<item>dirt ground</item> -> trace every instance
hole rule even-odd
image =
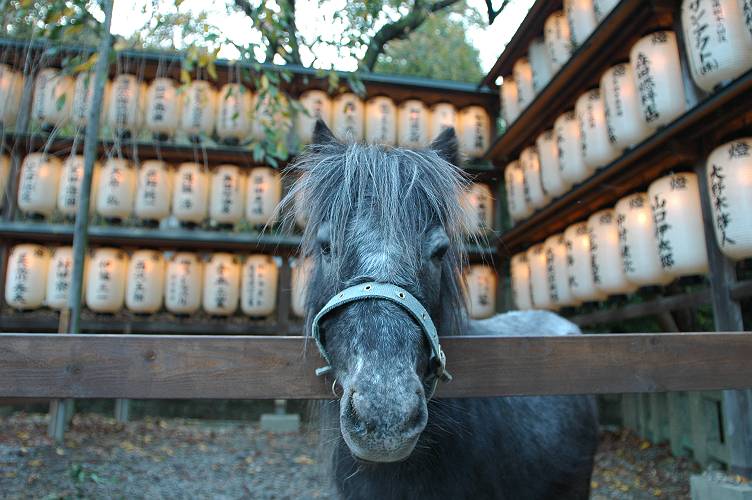
[[[122,425],[109,418],[94,414],[76,415],[63,445],[56,446],[46,436],[46,416],[17,413],[8,417],[0,417],[0,498],[128,498],[204,498],[223,499],[228,498],[293,499],[331,498],[330,490],[321,480],[315,433],[272,435],[261,431],[256,424],[175,419],[145,419]],[[593,499],[689,499],[689,475],[696,469],[689,460],[672,458],[666,447],[653,445],[627,433],[603,432],[593,479]]]

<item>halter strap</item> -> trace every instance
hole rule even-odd
[[[316,370],[316,374],[320,376],[332,371],[331,361],[320,338],[319,323],[323,317],[333,310],[346,304],[358,301],[372,299],[386,300],[399,305],[408,312],[419,325],[426,336],[431,349],[431,357],[429,361],[431,369],[430,374],[427,380],[429,387],[428,400],[433,396],[439,379],[449,382],[452,378],[445,368],[446,359],[440,345],[437,330],[429,314],[420,302],[406,290],[393,284],[373,282],[367,282],[349,287],[333,296],[315,316],[312,323],[312,335],[322,356],[328,365]]]

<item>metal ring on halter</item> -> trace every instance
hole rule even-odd
[[[339,398],[342,396],[337,395],[336,390],[336,385],[338,381],[336,378],[335,378],[331,387],[333,395],[336,397],[334,398]]]

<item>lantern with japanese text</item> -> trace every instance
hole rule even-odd
[[[12,308],[22,310],[34,309],[42,306],[45,298],[47,276],[48,272],[49,252],[45,247],[33,244],[21,244],[13,247],[8,258],[5,287],[5,301]]]
[[[202,80],[192,80],[184,89],[182,95],[181,110],[179,124],[180,130],[187,134],[192,141],[197,142],[201,136],[210,136],[214,130],[215,119],[217,114],[217,94],[213,87],[208,81]]]
[[[471,319],[485,319],[495,315],[496,303],[497,277],[495,272],[490,266],[477,264],[469,266],[466,273],[466,277],[468,293],[468,313]]]
[[[144,122],[146,129],[150,131],[156,140],[166,140],[174,135],[177,130],[181,106],[180,102],[181,96],[178,92],[177,86],[175,81],[169,78],[160,78],[153,79],[146,92],[144,112]]]
[[[227,144],[237,144],[244,141],[250,134],[252,125],[253,97],[251,91],[241,84],[235,83],[227,83],[218,92],[217,102],[216,132],[220,140]]]
[[[528,187],[525,181],[524,173],[519,161],[515,160],[507,165],[504,176],[507,199],[507,205],[509,214],[513,221],[518,221],[527,217],[533,213]]]
[[[16,121],[23,92],[24,80],[22,74],[6,64],[0,64],[0,126],[7,127],[14,125]]]
[[[238,166],[225,164],[217,167],[212,171],[210,194],[209,215],[211,219],[222,226],[231,227],[240,221],[243,215],[245,188],[245,177],[241,172]]]
[[[429,137],[433,140],[442,132],[446,129],[451,127],[458,131],[458,125],[457,110],[453,104],[446,102],[441,102],[434,105],[431,109],[431,114],[429,126]]]
[[[620,0],[593,0],[593,9],[595,13],[595,16],[597,23],[601,23],[611,12],[619,3]]]
[[[191,225],[201,223],[207,217],[208,207],[209,187],[208,174],[199,163],[187,162],[180,164],[173,178],[172,213],[181,223]]]
[[[493,197],[490,189],[487,184],[477,183],[472,183],[463,195],[463,205],[467,218],[467,228],[471,234],[475,234],[482,235],[493,229]]]
[[[165,162],[158,160],[147,160],[142,163],[138,173],[137,189],[135,197],[134,210],[135,216],[150,225],[155,226],[160,220],[169,216],[172,191],[172,174]]]
[[[397,121],[397,142],[400,147],[417,148],[427,146],[429,139],[429,113],[428,109],[422,101],[415,99],[410,99],[403,102],[398,106]]]
[[[519,106],[518,97],[518,90],[516,82],[513,79],[511,75],[507,75],[504,79],[500,87],[501,114],[508,127],[517,119],[521,111]]]
[[[131,256],[128,266],[127,282],[125,298],[126,307],[133,312],[141,314],[150,314],[155,313],[161,309],[164,295],[165,263],[161,252],[153,250],[136,250]]]
[[[56,310],[61,310],[67,308],[68,304],[72,280],[73,264],[73,249],[69,246],[64,246],[53,249],[49,263],[47,275],[45,304],[49,307]]]
[[[540,92],[546,86],[553,76],[553,69],[551,61],[551,57],[546,47],[544,39],[539,37],[533,40],[529,46],[528,55],[529,60],[532,71],[533,85],[535,92]]]
[[[38,73],[35,80],[33,100],[31,110],[31,115],[33,119],[40,123],[43,129],[50,130],[55,127],[63,125],[70,117],[72,108],[74,81],[70,76],[62,74],[60,70],[53,68],[45,68]]]
[[[556,197],[565,193],[572,185],[563,179],[561,173],[559,166],[559,156],[556,133],[552,130],[547,130],[540,134],[536,140],[541,173],[541,183],[544,191],[552,197]]]
[[[533,308],[531,296],[531,292],[530,271],[526,254],[524,252],[516,254],[512,258],[510,264],[511,288],[514,304],[517,310],[528,310]]]
[[[87,124],[89,110],[93,99],[94,89],[94,74],[90,72],[83,72],[76,77],[73,92],[73,99],[71,111],[71,121],[78,127],[83,127]],[[105,82],[102,104],[100,106],[100,117],[107,108],[109,100],[110,86],[109,82]]]
[[[537,150],[535,146],[531,146],[524,149],[520,155],[519,163],[523,171],[525,186],[526,184],[530,203],[534,209],[543,208],[550,200],[548,193],[544,189],[542,185],[540,161]]]
[[[387,96],[377,96],[370,99],[366,102],[365,120],[365,139],[368,143],[389,145],[392,146],[397,144],[397,130],[398,112],[393,100]]]
[[[263,226],[269,224],[273,224],[276,220],[276,209],[281,200],[282,188],[281,177],[277,171],[268,167],[256,167],[251,170],[246,183],[245,206],[245,217],[249,224],[256,226]]]
[[[582,138],[578,120],[576,115],[572,110],[559,116],[556,120],[554,125],[554,129],[556,133],[559,156],[559,166],[562,179],[568,184],[573,185],[585,180],[593,173],[594,169],[585,164],[582,154]]]
[[[203,265],[197,254],[186,252],[179,252],[172,256],[167,263],[165,285],[165,307],[169,312],[180,315],[191,314],[199,310],[201,303],[203,275]]]
[[[611,143],[605,114],[604,102],[599,89],[593,89],[583,94],[578,98],[575,109],[581,132],[582,160],[588,168],[594,169],[604,166],[612,161],[618,153]]]
[[[215,316],[228,316],[234,314],[238,305],[240,286],[240,265],[237,257],[228,253],[214,253],[204,265],[203,294],[203,307],[206,312]]]
[[[60,159],[41,153],[30,153],[23,160],[20,172],[17,201],[20,210],[33,216],[49,216],[55,211],[61,167]]]
[[[129,161],[121,158],[111,158],[105,161],[100,174],[97,189],[96,211],[100,215],[108,219],[115,221],[126,219],[132,213],[136,188],[136,173]]]
[[[544,24],[544,41],[549,53],[552,68],[554,75],[563,66],[567,63],[572,54],[573,50],[568,21],[566,16],[563,11],[556,11],[547,18]]]
[[[291,310],[296,317],[301,318],[305,318],[305,309],[307,297],[307,288],[313,263],[311,258],[302,259],[298,258],[290,261],[291,269]]]
[[[106,123],[111,129],[114,135],[120,137],[128,137],[136,135],[142,119],[143,89],[141,84],[136,76],[132,74],[120,74],[115,77],[111,84],[110,96],[107,108]]]
[[[595,12],[593,4],[593,0],[563,0],[563,9],[566,14],[570,30],[572,43],[575,48],[581,46],[589,37],[594,30],[597,24]]]
[[[81,155],[71,155],[62,163],[57,196],[57,208],[63,215],[69,218],[75,217],[79,200],[81,196],[81,187],[83,179],[84,167],[84,157]],[[90,210],[93,211],[96,205],[97,188],[101,167],[100,162],[95,162],[93,168],[92,184],[93,188],[90,193]]]
[[[242,269],[241,286],[241,296],[240,301],[242,310],[245,315],[253,317],[264,317],[273,314],[276,308],[278,281],[278,268],[272,256],[260,255],[251,255],[247,257]]]
[[[518,106],[521,111],[528,107],[535,97],[535,93],[532,68],[528,58],[518,58],[513,65],[513,77],[517,87]]]
[[[565,242],[567,249],[567,258],[570,290],[576,299],[583,302],[601,300],[605,298],[601,292],[596,288],[593,277],[590,247],[590,237],[587,222],[582,222],[570,226],[564,231]]]
[[[591,266],[594,282],[597,289],[603,293],[610,295],[631,293],[636,288],[627,279],[622,262],[621,249],[619,238],[619,229],[616,214],[612,208],[595,212],[588,220],[588,229],[590,233],[590,250],[592,262]]]
[[[127,267],[128,267],[128,256],[124,251],[114,248],[99,248],[91,251],[86,276],[85,302],[88,308],[97,313],[115,313],[123,308],[125,296]]]
[[[546,254],[544,243],[539,243],[530,248],[527,252],[527,256],[530,273],[532,302],[535,309],[554,309],[554,304],[550,293]]]
[[[303,109],[297,113],[295,126],[298,138],[302,144],[309,144],[312,140],[312,135],[316,121],[320,119],[328,124],[331,123],[332,107],[332,101],[326,92],[319,90],[306,90],[301,95],[299,101]]]
[[[563,234],[557,234],[551,236],[544,241],[544,248],[546,256],[546,265],[547,281],[549,289],[549,295],[553,304],[559,307],[569,307],[577,304],[577,300],[572,293],[569,285],[568,256],[566,242]]]
[[[457,131],[457,135],[460,152],[470,158],[477,158],[483,156],[490,144],[491,136],[491,120],[486,109],[480,106],[468,106],[459,111],[459,127]]]
[[[643,119],[642,111],[640,105],[640,98],[631,65],[622,63],[608,69],[601,78],[600,89],[605,109],[605,117],[610,142],[620,151],[630,147],[640,142],[652,132]]]
[[[364,137],[365,111],[365,107],[363,101],[356,95],[352,93],[345,93],[336,97],[333,102],[332,131],[337,138],[344,140],[362,141]]]

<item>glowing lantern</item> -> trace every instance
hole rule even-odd
[[[486,109],[480,106],[469,106],[462,109],[459,114],[459,122],[458,139],[460,151],[465,155],[471,158],[481,157],[486,151],[490,145],[491,127],[491,121]]]
[[[605,114],[604,102],[599,89],[593,89],[580,96],[577,101],[575,109],[581,132],[582,159],[586,166],[593,169],[607,165],[616,157],[618,153],[611,144]]]
[[[519,159],[519,163],[523,171],[524,181],[527,188],[530,203],[534,209],[540,208],[546,205],[550,200],[550,198],[542,186],[541,171],[540,163],[538,153],[535,147],[531,146],[524,149],[521,154]]]
[[[149,222],[153,225],[158,221],[169,216],[172,191],[171,173],[166,163],[158,160],[149,160],[142,163],[138,173],[138,179],[134,207],[134,213],[137,218]]]
[[[516,308],[519,310],[528,310],[533,308],[531,294],[530,269],[529,269],[527,257],[525,253],[520,253],[512,257],[510,267],[511,284],[513,300]]]
[[[536,38],[530,44],[528,52],[528,56],[532,72],[533,86],[535,92],[540,92],[549,82],[553,75],[553,69],[550,55],[543,38]]]
[[[651,133],[650,129],[644,121],[640,104],[640,98],[631,65],[624,63],[612,67],[603,74],[600,83],[600,88],[605,108],[605,115],[610,142],[619,150],[623,150],[640,142]]]
[[[256,167],[251,170],[246,183],[247,187],[245,197],[245,218],[251,225],[260,226],[272,224],[276,221],[276,209],[281,200],[282,187],[281,182],[281,177],[277,171],[268,167]]]
[[[547,18],[544,24],[544,40],[549,54],[554,75],[570,59],[573,50],[570,33],[570,30],[567,18],[563,11],[556,11]]]
[[[9,176],[10,168],[10,158],[6,155],[0,153],[0,201],[1,203],[5,196],[5,190],[7,186],[7,181]]]
[[[471,319],[485,319],[494,316],[495,312],[497,281],[497,276],[491,267],[486,265],[471,265],[468,269],[466,276],[468,291],[468,312]]]
[[[178,126],[180,107],[180,99],[175,81],[169,78],[154,78],[146,93],[144,123],[147,130],[151,131],[156,139],[161,140],[165,140],[175,134]]]
[[[211,179],[209,213],[210,218],[221,225],[225,225],[231,227],[241,220],[244,208],[245,178],[240,171],[239,167],[232,165],[221,165],[213,170]]]
[[[663,271],[656,241],[655,228],[653,217],[647,193],[637,193],[621,199],[615,206],[615,210],[619,232],[620,250],[624,273],[629,281],[637,286],[662,285],[667,283],[672,279]]]
[[[170,312],[176,314],[191,314],[197,312],[201,305],[201,301],[203,274],[203,266],[201,261],[195,253],[180,252],[172,256],[167,264],[165,286],[165,308]]]
[[[523,170],[518,161],[513,161],[506,166],[505,173],[505,181],[508,211],[512,220],[517,221],[524,219],[533,213],[528,187],[526,183]]]
[[[548,272],[545,245],[543,243],[539,243],[530,248],[527,252],[527,256],[530,273],[532,302],[535,309],[553,309],[555,306],[551,297],[548,279]]]
[[[13,70],[10,66],[4,64],[0,64],[0,125],[6,127],[14,125],[17,117],[22,96],[24,83],[22,74]]]
[[[75,80],[71,113],[72,122],[78,127],[83,127],[87,124],[89,110],[93,99],[94,89],[94,73],[83,72],[79,74]],[[103,110],[107,108],[110,89],[110,82],[105,82],[102,105],[100,111],[100,117],[103,113]]]
[[[365,115],[366,119],[365,124],[365,138],[366,142],[371,143],[389,145],[394,146],[397,141],[397,108],[392,99],[386,96],[378,96],[367,100]]]
[[[69,157],[62,163],[57,196],[57,208],[64,215],[68,217],[75,217],[79,199],[81,196],[81,187],[83,179],[84,169],[84,157],[81,155],[74,155]],[[93,211],[96,205],[96,200],[98,180],[101,168],[100,162],[95,162],[93,171],[92,184],[92,188],[90,194],[90,210]]]
[[[162,253],[154,250],[137,250],[132,255],[128,265],[127,284],[125,298],[126,307],[133,312],[143,314],[155,313],[161,308],[164,294],[165,264]]]
[[[236,256],[226,253],[214,253],[204,267],[203,309],[211,315],[224,316],[232,315],[236,311],[239,298],[240,276],[240,266]]]
[[[270,94],[265,94],[262,99],[260,94],[255,101],[254,119],[251,127],[252,131],[252,137],[259,142],[266,140],[268,136],[275,132],[277,136],[286,139],[292,126],[289,106],[289,102],[285,94],[278,94],[275,98]]]
[[[120,220],[128,218],[133,210],[134,195],[136,190],[136,172],[127,160],[119,158],[110,158],[105,162],[100,174],[98,184],[96,206],[97,213],[106,218]]]
[[[619,3],[620,0],[593,0],[593,8],[595,15],[597,23],[601,23]]]
[[[61,168],[61,163],[59,159],[40,153],[31,153],[24,158],[21,168],[17,202],[20,210],[28,214],[46,216],[51,215],[55,209]]]
[[[580,301],[593,301],[605,298],[597,288],[594,281],[590,248],[590,237],[587,222],[582,222],[570,226],[564,231],[565,242],[567,249],[567,258],[570,290],[575,298]]]
[[[429,116],[429,111],[423,102],[415,99],[410,99],[400,104],[398,108],[397,121],[397,140],[399,147],[418,148],[426,146],[429,140],[429,132],[428,128]]]
[[[193,141],[197,141],[200,136],[209,136],[213,133],[217,108],[217,93],[208,81],[200,80],[192,80],[183,91],[180,118],[180,129],[188,135]]]
[[[237,144],[245,140],[251,132],[252,122],[253,95],[243,84],[233,83],[227,83],[221,89],[217,98],[217,107],[216,130],[218,137],[224,142],[230,144]]]
[[[429,137],[433,140],[442,132],[446,129],[451,127],[457,131],[457,111],[454,105],[446,102],[442,102],[434,105],[431,109],[430,130]]]
[[[302,144],[309,144],[312,140],[312,135],[315,124],[318,119],[323,120],[326,124],[331,124],[332,106],[332,101],[326,92],[319,90],[307,90],[300,95],[300,103],[305,111],[297,113],[296,120],[296,129],[299,139]]]
[[[179,221],[190,224],[199,224],[206,218],[208,209],[209,185],[208,176],[201,165],[197,163],[187,162],[179,165],[173,179],[172,213]]]
[[[686,107],[676,34],[670,31],[658,31],[640,39],[632,48],[630,52],[630,61],[635,77],[644,122],[653,129],[666,125],[682,114]]]
[[[589,37],[594,30],[597,24],[593,3],[593,0],[564,0],[563,4],[563,8],[566,14],[570,30],[572,43],[575,48],[581,46]]]
[[[505,77],[500,89],[501,110],[502,116],[508,127],[517,119],[521,111],[518,100],[518,88],[516,83],[511,76]]]
[[[465,212],[467,216],[467,227],[471,234],[484,234],[493,229],[493,197],[490,189],[487,184],[477,183],[472,183],[469,187],[468,191],[464,194],[463,201]]]
[[[86,284],[85,301],[88,308],[95,312],[102,313],[114,313],[122,309],[125,297],[127,266],[128,268],[128,255],[120,249],[110,248],[98,248],[91,253],[86,277]]]
[[[41,124],[43,128],[51,128],[61,125],[70,118],[74,83],[72,77],[61,74],[60,70],[52,68],[47,68],[40,71],[35,80],[34,93],[31,112],[31,116]]]
[[[627,279],[622,261],[616,213],[611,208],[594,213],[588,220],[588,228],[590,232],[590,247],[593,278],[596,288],[604,294],[624,294],[634,292],[634,287]]]
[[[692,173],[681,173],[660,178],[652,183],[648,190],[656,231],[658,251],[664,271],[674,277],[707,273],[708,265],[702,214],[697,176]]]
[[[141,123],[142,113],[142,86],[136,76],[132,74],[121,74],[116,76],[111,85],[110,97],[107,109],[106,122],[116,136],[126,137],[135,136]]]
[[[262,317],[271,315],[275,311],[277,298],[278,276],[278,269],[273,257],[266,255],[251,255],[246,260],[242,269],[241,292],[241,308],[244,314],[253,317]]]
[[[565,307],[576,305],[577,301],[572,293],[569,285],[568,258],[566,242],[563,234],[556,234],[546,239],[544,243],[544,249],[546,256],[546,267],[547,279],[549,290],[549,295],[554,306]]]
[[[533,74],[531,64],[527,58],[519,58],[515,63],[513,67],[513,77],[517,87],[517,93],[519,108],[521,111],[527,108],[534,99],[535,97],[535,93],[533,81]]]
[[[46,293],[45,304],[49,307],[56,310],[61,310],[68,307],[68,304],[72,280],[73,264],[73,249],[69,246],[54,248],[50,259],[47,272]]]
[[[565,181],[562,177],[559,167],[559,154],[557,142],[557,138],[553,130],[547,130],[538,136],[536,143],[540,165],[541,174],[541,182],[543,190],[552,197],[556,197],[565,193],[572,185]]]
[[[309,258],[305,259],[298,259],[291,260],[291,309],[294,315],[300,318],[305,317],[305,309],[308,283],[310,279],[310,274],[312,270],[313,261]]]
[[[711,198],[716,240],[721,251],[730,258],[737,260],[752,257],[752,206],[752,138],[742,138],[723,145],[715,149],[708,158],[706,166],[707,183]]]
[[[22,310],[34,309],[42,306],[45,296],[49,257],[49,251],[43,246],[31,244],[20,244],[12,248],[8,260],[5,288],[5,301],[12,308]]]
[[[357,142],[363,140],[364,136],[365,111],[363,102],[359,97],[352,93],[346,93],[340,95],[334,99],[333,104],[332,130],[335,136],[343,140],[351,140]]]
[[[578,120],[575,113],[570,111],[559,116],[556,120],[554,126],[557,137],[557,143],[559,154],[559,166],[562,179],[568,184],[573,185],[585,180],[593,173],[594,169],[585,164],[582,154],[582,138]]]

